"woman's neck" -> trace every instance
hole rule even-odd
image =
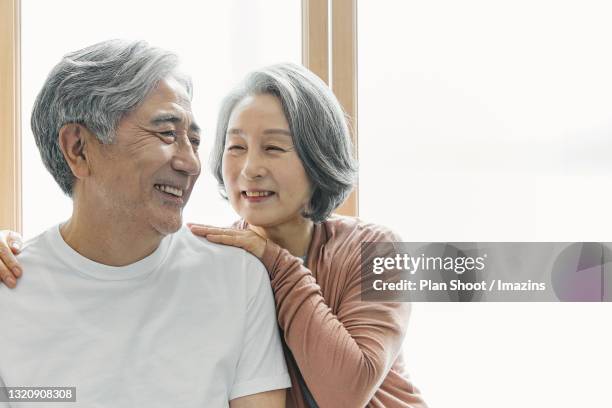
[[[254,226],[249,224],[249,228],[265,238],[269,239],[275,243],[289,251],[293,255],[297,257],[302,257],[306,256],[312,237],[314,223],[309,219],[305,218],[301,218],[293,222],[284,223],[280,225],[271,227],[266,227]]]

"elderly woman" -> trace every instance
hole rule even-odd
[[[221,191],[241,218],[232,228],[217,228],[194,224],[191,228],[193,232],[217,243],[241,247],[257,256],[267,268],[275,298],[279,324],[286,344],[286,355],[292,378],[288,407],[426,407],[425,402],[405,374],[401,349],[409,318],[409,304],[362,302],[361,297],[361,242],[398,241],[398,237],[387,229],[352,218],[331,216],[332,211],[350,194],[357,171],[345,117],[338,102],[327,86],[316,76],[302,67],[290,64],[280,64],[252,72],[223,102],[219,117],[211,164]],[[15,271],[13,276],[3,264],[0,272],[8,286],[14,286],[14,280],[21,272],[6,243],[18,242],[18,236],[5,234],[0,253],[5,264]]]

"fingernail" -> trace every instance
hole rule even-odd
[[[13,273],[16,277],[20,277],[22,273],[21,269],[19,267],[15,266],[12,268],[11,269]]]
[[[12,248],[18,251],[21,250],[22,246],[23,245],[19,242],[13,242],[11,245]]]
[[[8,277],[6,280],[6,282],[9,287],[13,287],[16,286],[16,282],[14,278],[12,277]]]

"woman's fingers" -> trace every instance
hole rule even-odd
[[[221,228],[203,225],[197,224],[191,224],[190,227],[191,232],[199,236],[205,237],[208,235],[238,235],[241,231],[228,228]]]
[[[21,237],[18,233],[11,231],[3,231],[3,233],[7,233],[7,238],[6,240],[12,252],[16,255],[20,253],[23,246],[23,242]]]
[[[245,243],[242,240],[238,239],[236,235],[226,235],[218,234],[214,235],[210,234],[205,237],[210,241],[216,243],[243,248]]]
[[[203,236],[211,242],[226,245],[242,248],[260,258],[263,256],[266,244],[266,240],[258,235],[250,231],[227,229],[221,229],[215,228],[214,232],[210,229],[194,231],[199,236],[201,231]]]
[[[15,288],[17,278],[21,277],[22,271],[14,255],[20,252],[22,243],[21,238],[19,234],[6,230],[0,232],[0,280],[7,286],[11,288]]]
[[[195,224],[187,223],[193,234],[207,238],[210,242],[242,248],[260,258],[262,257],[266,246],[266,240],[252,231],[248,230],[242,230],[230,228],[221,228],[199,224]]]
[[[12,273],[5,268],[0,268],[0,279],[7,287],[11,288],[15,288],[16,286],[16,279]]]
[[[4,234],[0,240],[0,278],[3,283],[10,288],[14,288],[16,285],[16,279],[21,276],[21,272],[18,266],[14,255],[8,245]]]

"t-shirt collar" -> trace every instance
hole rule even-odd
[[[91,260],[81,255],[66,243],[61,235],[60,230],[61,223],[47,231],[46,236],[49,244],[59,257],[60,260],[67,264],[76,271],[95,279],[115,281],[134,279],[145,275],[153,271],[162,264],[167,254],[172,238],[173,234],[164,237],[156,250],[148,256],[134,263],[124,266],[118,267],[102,264]]]

